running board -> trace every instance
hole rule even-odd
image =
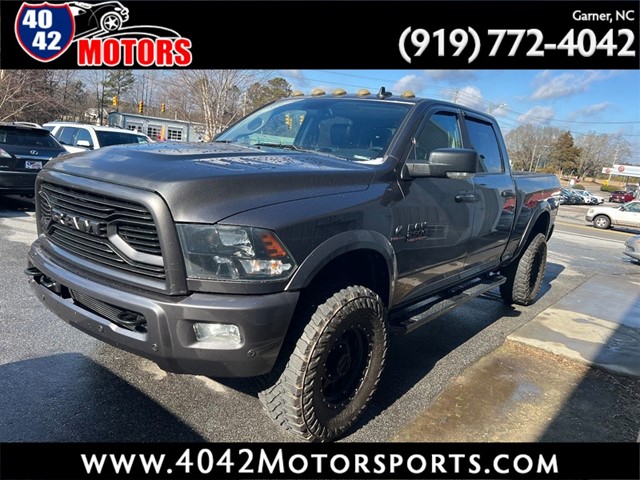
[[[488,277],[478,278],[464,283],[451,289],[444,291],[400,312],[391,316],[390,327],[392,332],[398,334],[407,334],[455,308],[481,295],[506,282],[506,278],[500,275],[493,275]]]

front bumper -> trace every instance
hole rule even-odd
[[[108,286],[86,278],[61,267],[41,248],[40,241],[35,241],[29,253],[29,283],[40,301],[64,321],[99,340],[154,361],[163,369],[171,372],[223,377],[243,377],[259,375],[271,371],[277,358],[298,300],[299,292],[285,292],[263,295],[233,295],[196,293],[179,297],[145,293],[115,286]],[[196,340],[193,328],[194,322],[213,322],[234,324],[239,327],[244,342],[237,348],[211,348]],[[134,313],[144,317],[146,330],[133,331],[108,319],[114,312]]]
[[[625,250],[622,252],[626,255],[636,260],[640,260],[640,251],[635,250],[631,245],[627,244],[625,246]]]

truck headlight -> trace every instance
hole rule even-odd
[[[177,228],[185,261],[188,278],[198,279],[247,281],[256,280],[281,280],[289,277],[297,265],[282,243],[272,231],[251,227],[187,224],[178,224]]]

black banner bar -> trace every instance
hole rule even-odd
[[[2,443],[0,447],[0,478],[4,480],[37,479],[41,480],[130,479],[165,479],[169,478],[192,479],[216,478],[237,479],[329,479],[453,479],[466,478],[489,479],[601,479],[638,480],[640,476],[640,444],[588,443],[492,444],[444,443],[440,444],[394,443],[287,444],[283,443],[263,444],[83,444]]]
[[[640,3],[636,1],[393,1],[308,1],[302,2],[280,1],[120,1],[127,13],[95,7],[79,11],[78,2],[68,2],[73,19],[61,9],[48,8],[55,15],[38,13],[40,2],[1,1],[0,68],[181,68],[291,68],[536,69],[640,69]],[[70,32],[69,22],[76,24],[74,33]]]

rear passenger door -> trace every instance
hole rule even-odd
[[[469,148],[476,150],[478,157],[477,172],[473,180],[476,200],[468,254],[465,267],[465,275],[472,275],[492,264],[498,264],[509,239],[516,212],[516,190],[507,159],[506,150],[500,133],[494,123],[487,118],[468,114],[463,117]]]

